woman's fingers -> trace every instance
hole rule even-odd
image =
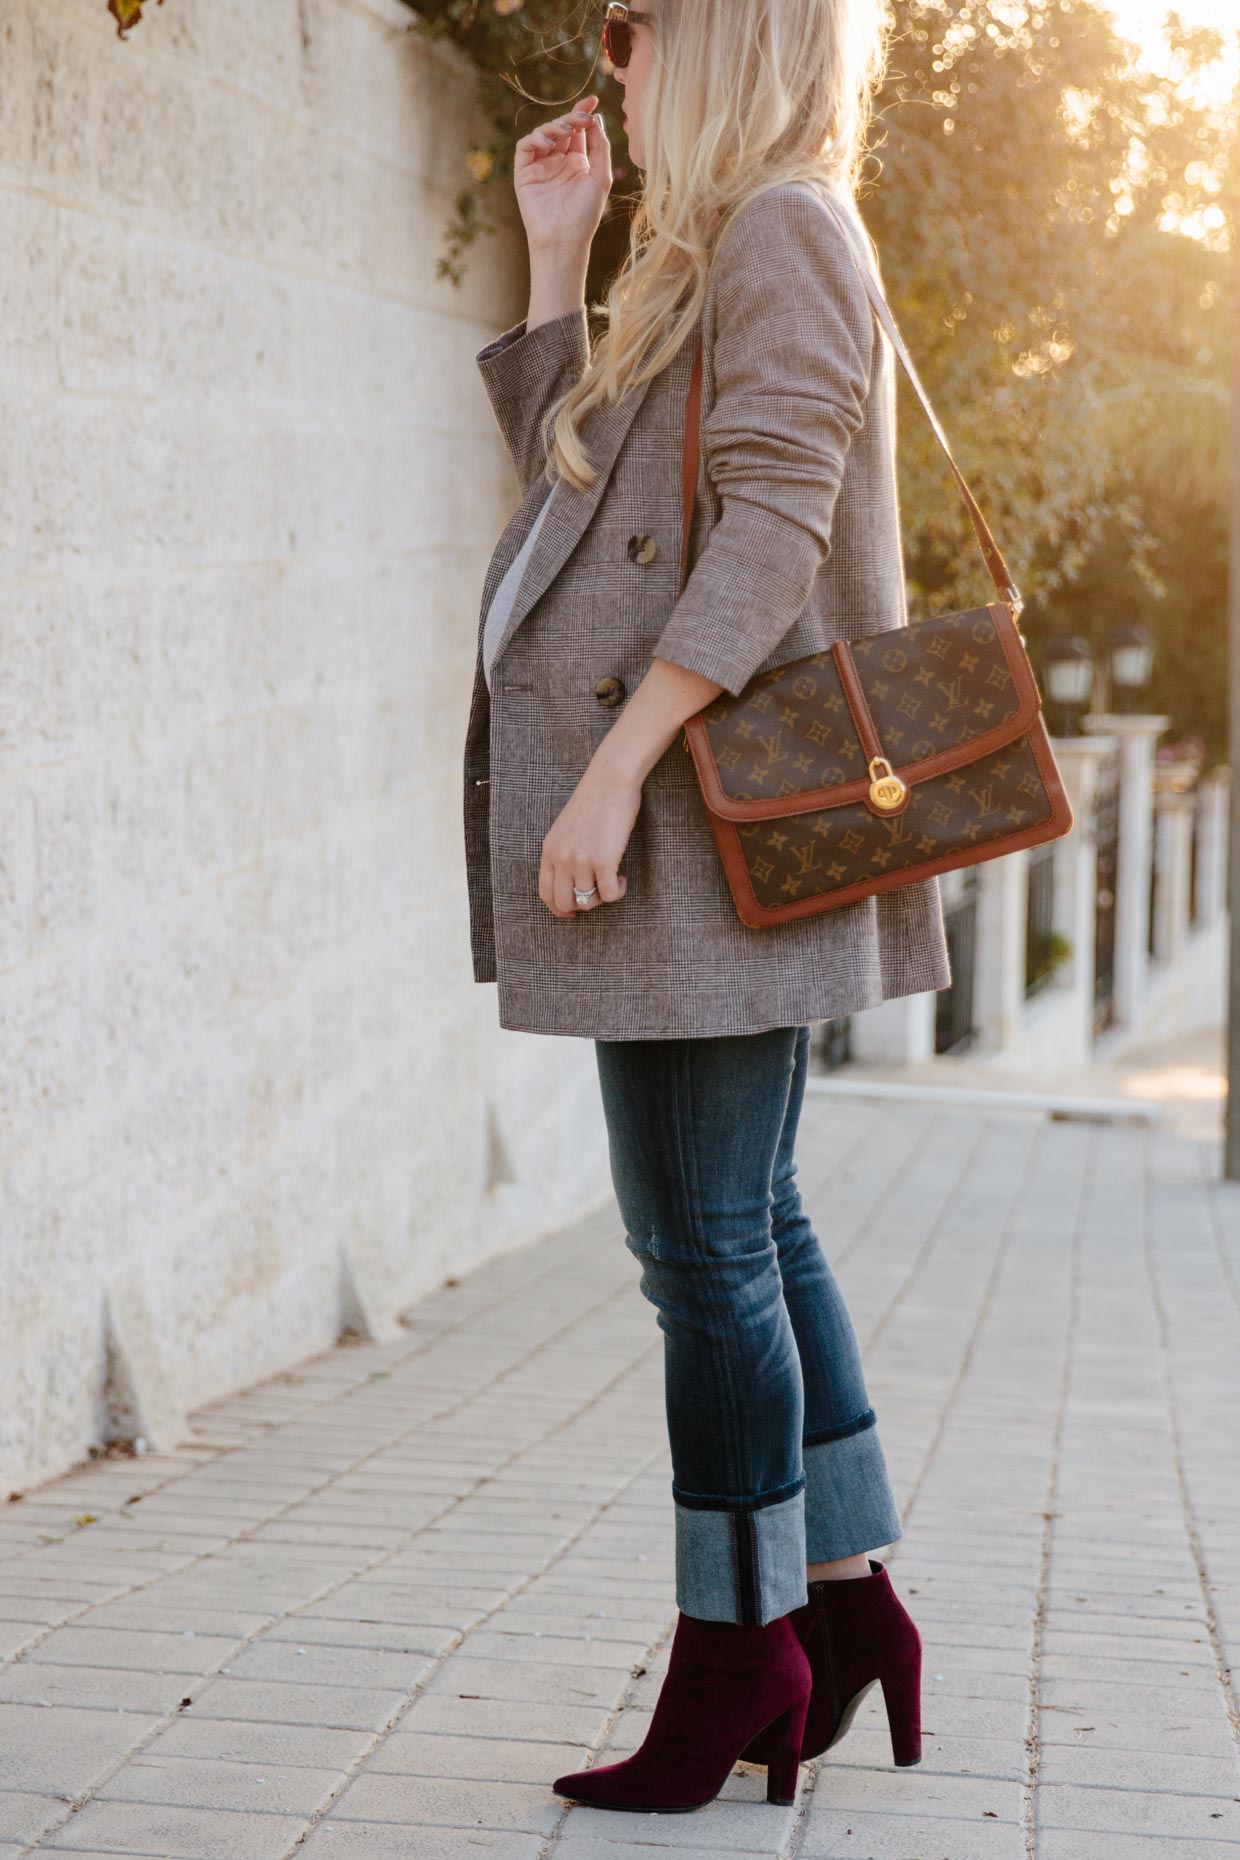
[[[605,131],[601,118],[595,110],[579,106],[557,118],[536,127],[517,143],[518,149],[525,147],[539,153],[561,151],[577,134],[584,134],[587,149],[592,140],[605,140]]]
[[[540,865],[539,896],[556,916],[572,916],[595,908],[601,904],[617,901],[625,895],[627,879],[613,867],[595,865],[587,866],[583,861],[557,862],[544,855]],[[578,903],[576,896],[578,890],[591,893],[586,903]]]

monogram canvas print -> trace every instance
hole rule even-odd
[[[908,810],[889,818],[876,818],[862,802],[785,818],[734,824],[757,901],[768,910],[793,900],[848,886],[883,873],[901,872],[961,847],[983,847],[1019,829],[1051,819],[1051,805],[1027,737],[966,768],[914,786]]]
[[[831,647],[760,674],[738,698],[723,694],[685,726],[718,844],[743,920],[759,925],[850,901],[862,893],[1058,836],[1072,821],[1040,720],[1040,697],[1011,616],[1000,605],[926,620]]]

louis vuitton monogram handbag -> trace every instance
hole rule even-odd
[[[1017,623],[1022,604],[1003,557],[949,447],[874,276],[857,260],[873,310],[910,380],[960,488],[998,599],[981,607],[889,629],[755,674],[736,697],[726,691],[686,721],[682,742],[691,755],[725,873],[742,921],[757,929],[835,908],[895,887],[1060,837],[1074,821],[1041,714],[1041,698]],[[689,390],[683,453],[684,525],[681,586],[687,578],[690,533],[699,462],[702,355],[699,343]]]

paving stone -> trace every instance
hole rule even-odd
[[[452,1628],[412,1624],[395,1624],[346,1618],[334,1619],[311,1614],[301,1613],[277,1624],[263,1634],[263,1645],[269,1645],[366,1650],[401,1656],[441,1657],[459,1638],[459,1631]]]
[[[400,1694],[412,1691],[434,1662],[427,1656],[374,1651],[361,1648],[272,1642],[266,1638],[244,1649],[228,1662],[229,1677],[310,1685],[358,1687]]]
[[[799,1851],[808,1860],[1026,1860],[1027,1851],[1023,1831],[1017,1824],[1000,1821],[963,1822],[955,1817],[937,1818],[860,1812],[823,1807],[815,1800],[804,1823]],[[1073,1860],[1085,1860],[1078,1852]]]
[[[87,1628],[130,1630],[149,1633],[165,1633],[194,1638],[203,1634],[240,1642],[275,1620],[270,1613],[237,1611],[221,1605],[211,1607],[188,1607],[170,1602],[159,1583],[132,1597],[93,1608],[79,1618],[79,1624]]]
[[[650,1641],[633,1638],[622,1640],[586,1635],[568,1636],[538,1631],[523,1633],[513,1628],[493,1627],[476,1629],[469,1637],[469,1650],[472,1657],[502,1661],[516,1660],[541,1664],[579,1665],[602,1669],[613,1667],[628,1672],[634,1664],[644,1662]]]
[[[938,1733],[923,1733],[923,1757],[915,1772],[919,1776],[931,1773],[968,1777],[1024,1781],[1029,1766],[1024,1738],[949,1737]],[[894,1771],[890,1739],[885,1722],[877,1717],[868,1723],[856,1720],[845,1738],[818,1761],[830,1769],[841,1767]]]
[[[1235,1841],[1227,1840],[1217,1843],[1201,1841],[1182,1847],[1168,1841],[1165,1836],[1145,1837],[1129,1833],[1091,1833],[1088,1837],[1087,1860],[1236,1860],[1238,1849]],[[1038,1838],[1038,1860],[1082,1860],[1082,1835],[1076,1831],[1049,1828],[1040,1832]]]
[[[51,1712],[34,1707],[0,1704],[0,1788],[18,1791],[43,1792],[75,1798],[85,1794],[95,1780],[101,1777],[115,1762],[159,1724],[159,1719],[63,1707]]]
[[[332,1813],[337,1820],[386,1821],[419,1828],[438,1826],[504,1829],[549,1834],[559,1819],[563,1804],[545,1781],[542,1785],[455,1778],[416,1777],[370,1773],[352,1783]]]
[[[0,1669],[0,1703],[21,1703],[49,1707],[91,1707],[100,1711],[168,1715],[204,1685],[201,1675],[190,1672],[170,1673],[32,1663],[28,1661]]]
[[[418,1697],[404,1722],[407,1729],[479,1738],[503,1737],[557,1743],[592,1744],[604,1715],[600,1708],[545,1705],[503,1700],[481,1700],[423,1694]]]
[[[499,1782],[534,1783],[547,1787],[556,1776],[583,1766],[589,1753],[586,1746],[519,1741],[515,1739],[448,1736],[398,1729],[382,1741],[368,1761],[366,1774],[389,1774],[413,1777],[444,1777]]]
[[[312,1860],[541,1860],[544,1836],[513,1831],[496,1832],[475,1828],[401,1828],[389,1823],[340,1822],[333,1819],[318,1824],[298,1852]]]
[[[377,1730],[388,1722],[404,1701],[404,1695],[395,1691],[343,1686],[301,1685],[219,1677],[206,1683],[194,1701],[191,1713],[196,1717],[276,1723],[316,1725],[331,1728]]]
[[[687,1850],[699,1855],[760,1851],[775,1856],[783,1852],[793,1824],[794,1810],[766,1803],[764,1780],[731,1776],[719,1798],[696,1811],[682,1815],[642,1814],[580,1806],[571,1809],[565,1828],[564,1839],[576,1833],[582,1822],[584,1838],[593,1840],[602,1835],[622,1845],[645,1845],[647,1853],[659,1853],[666,1848]]]
[[[32,1665],[41,1663],[179,1674],[192,1670],[201,1675],[234,1652],[239,1642],[234,1638],[206,1634],[138,1633],[76,1625],[55,1630],[26,1656]]]
[[[464,1631],[504,1602],[507,1590],[490,1586],[463,1587],[448,1581],[441,1585],[395,1581],[387,1583],[347,1584],[334,1593],[314,1601],[307,1611],[320,1618],[383,1622],[395,1625],[441,1625]]]
[[[424,1689],[423,1696],[465,1696],[486,1699],[509,1699],[532,1703],[575,1705],[595,1705],[609,1710],[619,1703],[630,1680],[628,1670],[609,1666],[600,1668],[575,1663],[529,1662],[523,1660],[475,1659],[466,1651],[454,1655],[449,1662],[439,1669]]]
[[[1014,1823],[1020,1822],[1023,1809],[1023,1782],[925,1772],[923,1764],[911,1768],[820,1772],[814,1800],[842,1811],[850,1809],[883,1814],[910,1814],[923,1817],[954,1817],[966,1822],[993,1818]]]
[[[700,1860],[701,1848],[674,1844],[665,1835],[654,1850],[649,1840],[611,1842],[602,1837],[592,1838],[577,1834],[570,1825],[554,1846],[555,1860],[651,1860],[652,1850],[665,1860],[673,1860],[680,1855],[692,1855],[694,1860]],[[755,1849],[728,1848],[730,1860],[766,1860],[776,1851],[772,1847],[766,1846]]]
[[[369,1749],[374,1737],[368,1732],[315,1725],[295,1725],[194,1718],[185,1714],[161,1732],[157,1740],[147,1747],[152,1754],[210,1762],[243,1762],[277,1767],[306,1767],[347,1771]]]
[[[1196,1842],[1224,1839],[1240,1844],[1240,1803],[1234,1797],[1187,1795],[1166,1791],[1060,1785],[1046,1785],[1038,1790],[1038,1827],[1074,1828],[1086,1833],[1128,1832]]]
[[[35,1641],[42,1630],[39,1624],[26,1621],[8,1621],[0,1620],[0,1660],[8,1659]]]
[[[198,1808],[221,1808],[269,1813],[283,1812],[309,1817],[325,1807],[347,1779],[344,1770],[282,1764],[179,1757],[159,1753],[158,1745],[134,1756],[97,1794],[97,1799]]]
[[[64,1799],[47,1795],[36,1795],[0,1789],[0,1842],[33,1843],[66,1814],[66,1805]],[[7,1851],[7,1847],[0,1847],[0,1857]]]
[[[1214,1757],[1161,1753],[1153,1763],[1148,1751],[1102,1748],[1083,1748],[1078,1744],[1042,1743],[1038,1774],[1042,1785],[1065,1783],[1128,1789],[1135,1791],[1163,1790],[1198,1796],[1239,1794],[1234,1754]]]
[[[244,1813],[217,1808],[205,1809],[156,1806],[97,1800],[86,1805],[44,1844],[50,1851],[104,1850],[131,1855],[157,1856],[159,1860],[275,1860],[281,1860],[306,1825],[302,1816]]]

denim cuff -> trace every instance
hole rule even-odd
[[[811,1564],[876,1550],[901,1538],[903,1530],[872,1408],[859,1421],[822,1439],[807,1441],[802,1449],[805,1472],[805,1556]]]
[[[679,1610],[696,1618],[761,1626],[803,1604],[808,1598],[805,1563],[805,1491],[804,1487],[776,1503],[735,1505],[720,1508],[684,1503],[674,1498],[676,1599]]]

